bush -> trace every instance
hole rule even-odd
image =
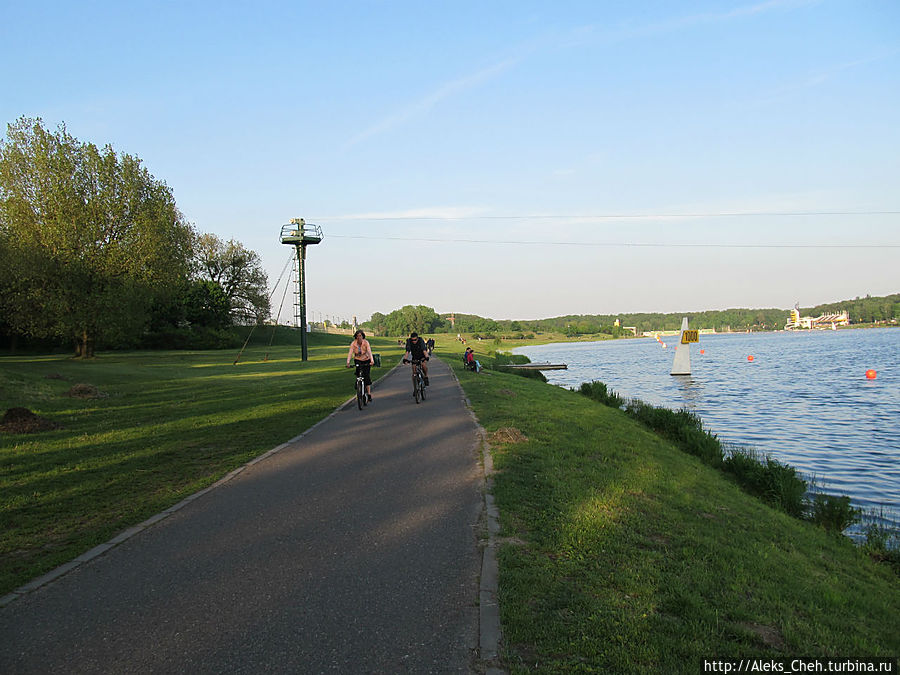
[[[197,328],[189,327],[181,327],[177,328],[169,328],[146,335],[142,343],[142,347],[150,349],[185,349],[198,350],[239,348],[242,344],[240,337],[234,329],[217,329],[201,327]]]
[[[896,573],[900,575],[900,533],[884,525],[884,515],[883,511],[879,514],[869,513],[861,518],[868,521],[864,529],[865,541],[862,546],[863,550],[875,560],[888,563]]]
[[[530,363],[530,359],[526,356],[513,354],[509,352],[495,351],[487,355],[493,365],[524,364]]]
[[[807,483],[798,473],[795,468],[767,456],[762,460],[752,448],[734,448],[728,458],[723,461],[723,469],[733,475],[742,488],[795,517],[802,518],[805,511],[805,497],[807,489]]]
[[[623,404],[623,399],[613,391],[608,389],[605,383],[598,381],[589,382],[582,383],[579,391],[581,394],[610,407],[620,408]]]
[[[841,533],[860,519],[860,511],[852,506],[848,496],[839,496],[817,493],[811,496],[809,507],[809,520],[823,527],[830,532]]]
[[[629,415],[657,433],[674,442],[684,451],[698,457],[708,464],[715,467],[721,466],[723,457],[722,448],[716,436],[703,430],[701,419],[686,409],[675,411],[662,407],[653,406],[632,398],[625,405],[625,410]]]
[[[526,356],[513,354],[508,352],[503,352],[495,351],[490,354],[481,360],[483,367],[492,370],[504,365],[516,364],[517,365],[530,363],[530,359]],[[504,367],[503,372],[517,375],[521,377],[540,380],[546,382],[546,377],[538,370],[532,370],[516,368],[508,369]]]

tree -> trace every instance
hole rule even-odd
[[[239,323],[261,323],[270,317],[271,309],[270,300],[267,289],[268,280],[258,254],[245,248],[233,239],[225,242],[212,234],[202,234],[198,240],[196,260],[200,279],[219,284],[229,302],[232,318]]]
[[[134,155],[118,155],[109,144],[102,148],[76,140],[61,124],[54,133],[44,128],[42,120],[23,117],[8,126],[7,139],[0,142],[0,236],[5,260],[0,275],[0,304],[12,329],[28,336],[74,338],[79,357],[91,357],[97,339],[115,340],[139,334],[146,321],[146,310],[155,296],[188,274],[194,233],[177,208],[169,187],[154,178]]]
[[[407,305],[386,315],[377,312],[373,314],[368,323],[377,333],[385,335],[407,335],[413,331],[423,334],[435,333],[445,328],[445,322],[431,307]]]
[[[382,335],[386,334],[386,316],[379,312],[374,312],[368,321],[363,324],[365,326],[376,333]]]
[[[216,282],[184,279],[170,296],[157,300],[152,309],[152,321],[151,330],[162,331],[180,328],[205,328],[219,330],[232,327],[232,318],[230,312],[230,304],[223,290]]]

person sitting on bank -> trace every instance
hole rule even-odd
[[[475,358],[473,348],[467,348],[464,354],[464,360],[466,369],[469,369],[476,373],[480,371],[480,365]]]

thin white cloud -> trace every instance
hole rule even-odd
[[[487,210],[483,207],[463,206],[440,206],[388,211],[338,215],[321,217],[320,220],[343,221],[388,220],[414,220],[418,219],[429,220],[449,220],[478,217],[486,214]]]
[[[725,20],[738,17],[758,14],[774,10],[788,9],[815,4],[817,4],[822,0],[769,0],[756,4],[739,7],[727,12],[709,15],[712,20]]]
[[[520,55],[502,60],[488,67],[441,85],[426,95],[378,121],[344,143],[342,149],[347,150],[369,139],[382,134],[426,113],[440,102],[495,78],[519,63],[526,54],[547,44],[546,38],[540,38],[531,44],[524,45]],[[775,10],[818,4],[822,0],[767,0],[763,2],[738,7],[724,12],[714,12],[691,15],[673,19],[662,23],[618,30],[605,34],[601,33],[600,37],[615,41],[674,31],[696,25],[730,20],[745,16],[751,16]],[[571,46],[594,40],[598,37],[597,26],[580,26],[568,38],[562,41],[562,45]]]
[[[491,66],[452,81],[446,82],[425,96],[381,120],[353,137],[344,144],[343,149],[348,149],[368,139],[381,134],[403,124],[412,119],[425,113],[443,100],[479,85],[498,76],[519,62],[519,58],[511,58],[500,61]]]
[[[599,40],[615,43],[632,39],[649,37],[674,32],[703,24],[718,23],[758,15],[777,10],[788,10],[818,4],[822,0],[768,0],[763,2],[741,6],[726,11],[708,12],[677,17],[656,23],[641,25],[610,27],[604,27],[593,25],[578,27],[563,44],[567,46],[574,46]]]
[[[822,0],[767,0],[767,1],[750,5],[740,6],[727,11],[702,13],[683,17],[659,24],[650,28],[656,31],[663,32],[705,23],[714,23],[752,16],[778,10],[786,10],[818,4]]]
[[[842,72],[895,56],[900,53],[900,49],[895,49],[890,51],[837,64],[810,73],[806,78],[799,82],[778,87],[760,96],[756,103],[767,103],[792,93],[816,87],[824,84]]]

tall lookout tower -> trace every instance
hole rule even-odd
[[[318,225],[308,224],[301,218],[293,218],[289,224],[283,225],[281,232],[281,243],[295,246],[298,264],[297,291],[297,300],[295,304],[295,322],[300,326],[301,336],[302,361],[308,361],[307,325],[306,316],[305,289],[305,270],[306,246],[320,243],[323,237],[321,229]]]

